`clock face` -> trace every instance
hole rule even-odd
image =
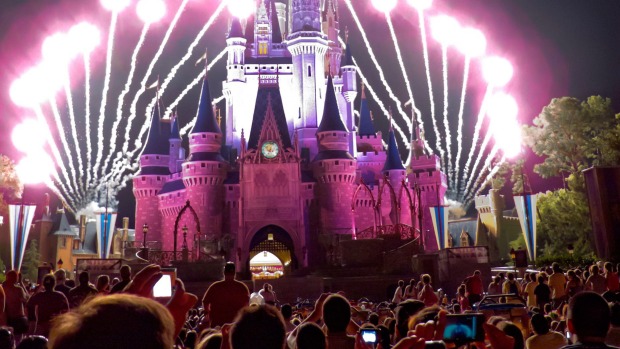
[[[278,153],[279,149],[278,145],[275,142],[271,141],[266,141],[268,142],[264,142],[261,149],[262,153],[263,156],[268,159],[272,159],[276,157]]]

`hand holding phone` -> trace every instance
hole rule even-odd
[[[161,271],[163,275],[159,280],[153,287],[153,297],[158,298],[168,298],[172,297],[174,289],[176,278],[176,268],[162,268]]]
[[[379,336],[378,331],[377,329],[363,328],[359,330],[363,341],[366,343],[373,344],[377,344],[379,341]]]
[[[447,343],[455,343],[457,346],[473,342],[483,341],[485,337],[483,326],[482,326],[485,320],[484,314],[478,313],[470,313],[468,314],[448,314],[446,319],[447,321],[443,336],[443,340]]]

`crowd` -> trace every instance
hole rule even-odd
[[[195,295],[186,292],[183,282],[177,279],[174,293],[165,303],[152,297],[153,287],[162,276],[161,267],[151,264],[133,275],[128,265],[121,268],[121,280],[102,275],[91,285],[88,272],[79,273],[76,286],[62,269],[42,278],[41,284],[35,287],[25,286],[17,272],[9,271],[0,289],[0,349],[148,348],[215,349],[324,349],[409,349],[463,347],[500,349],[611,348],[620,344],[620,285],[617,266],[607,263],[564,271],[555,262],[551,267],[519,275],[511,272],[485,276],[493,281],[486,287],[484,274],[477,270],[467,277],[453,294],[434,289],[431,275],[421,275],[419,280],[399,281],[392,299],[374,303],[366,299],[349,300],[345,293],[321,294],[316,301],[297,304],[278,304],[275,290],[268,283],[258,292],[252,294],[245,284],[235,279],[236,269],[232,262],[224,266],[224,279],[214,283],[207,289],[200,303]],[[465,342],[444,343],[447,323],[458,314],[471,314],[484,312],[482,327],[485,336]],[[492,299],[495,306],[483,309],[488,299]],[[374,342],[360,333],[373,333]]]

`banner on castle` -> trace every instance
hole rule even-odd
[[[443,250],[447,245],[448,227],[448,212],[446,206],[433,206],[429,207],[438,247],[439,250]]]
[[[11,204],[9,207],[10,235],[11,268],[13,270],[20,271],[31,224],[33,220],[36,207],[36,205],[30,204],[19,204],[15,205]]]
[[[527,194],[523,195],[514,195],[515,206],[517,210],[518,216],[526,244],[530,260],[534,261],[536,258],[536,250],[537,246],[536,241],[537,236],[536,229],[536,207],[538,194]]]
[[[97,248],[98,254],[101,259],[108,259],[110,250],[115,227],[115,223],[117,216],[117,212],[108,212],[107,214],[104,212],[100,212],[97,216]]]

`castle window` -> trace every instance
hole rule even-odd
[[[156,156],[156,160],[159,160],[161,158],[158,156]]]
[[[308,77],[312,77],[312,69],[310,65],[308,65]]]
[[[159,176],[157,176],[157,181],[160,181],[161,179],[161,177]]]
[[[339,161],[335,161],[335,165],[339,165]]]
[[[201,163],[201,167],[204,168],[205,167],[205,163]]]
[[[62,237],[60,240],[60,245],[59,247],[63,249],[66,248],[66,244],[67,240],[66,237]]]

